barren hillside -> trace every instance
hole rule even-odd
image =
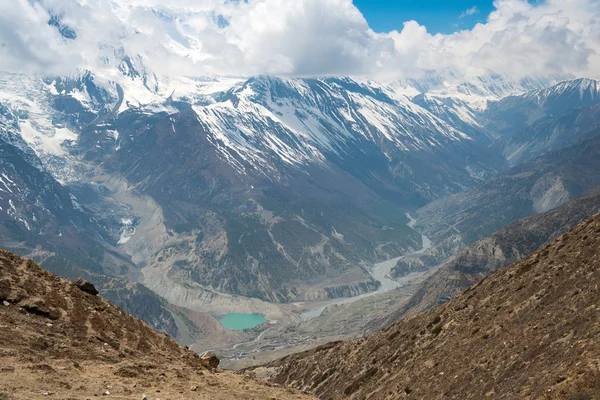
[[[294,399],[311,398],[293,390],[286,390],[213,368],[207,360],[179,345],[165,334],[158,334],[142,321],[131,316],[102,298],[85,292],[73,283],[42,269],[32,261],[5,251],[0,252],[0,399],[31,399],[36,398],[69,399],[86,399],[95,396],[122,399],[191,399]]]
[[[518,262],[495,273],[441,306],[409,318],[371,336],[352,341],[332,343],[310,351],[290,356],[255,370],[257,374],[270,377],[273,382],[312,391],[323,399],[476,399],[491,398],[520,399],[598,399],[600,393],[600,214],[596,214],[549,244]]]

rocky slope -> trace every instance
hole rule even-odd
[[[406,256],[398,260],[395,266],[391,269],[390,274],[393,278],[401,278],[411,273],[427,271],[437,266],[449,257],[455,255],[461,248],[465,246],[461,235],[454,235],[436,243],[424,251]]]
[[[32,261],[0,250],[0,371],[0,397],[4,399],[26,399],[43,397],[81,399],[96,396],[115,397],[125,399],[156,398],[183,399],[193,398],[206,399],[272,398],[285,399],[310,398],[296,392],[277,388],[222,371],[215,371],[214,364],[181,346],[166,335],[156,333],[146,324],[99,297],[86,293],[71,282],[43,270]]]
[[[384,328],[406,316],[432,308],[450,299],[463,290],[473,285],[497,270],[519,260],[544,244],[552,240],[572,227],[600,210],[600,186],[559,207],[546,213],[538,214],[515,221],[490,236],[465,247],[454,256],[443,262],[439,268],[421,284],[419,288],[407,303],[384,318],[376,319],[369,324],[371,331]]]
[[[347,342],[334,342],[316,349],[287,357],[253,371],[270,377],[273,382],[310,390],[323,399],[359,399],[438,398],[461,399],[499,398],[592,399],[600,396],[600,371],[598,367],[600,344],[597,339],[600,329],[600,317],[598,305],[600,301],[600,214],[596,214],[556,240],[507,268],[500,270],[441,306],[409,318],[371,336]]]
[[[563,204],[600,184],[600,177],[596,172],[600,166],[600,140],[595,137],[557,151],[550,152],[538,158],[511,169],[475,187],[429,204],[416,212],[417,228],[421,230],[435,242],[441,242],[449,238],[459,236],[462,241],[468,244],[485,237],[515,220],[537,213],[548,211]],[[597,136],[600,132],[597,128],[589,133]]]
[[[561,149],[578,142],[598,135],[597,128],[600,117],[600,105],[572,108],[557,116],[549,116],[536,123],[525,128],[512,131],[497,140],[493,145],[512,165],[517,165],[540,156],[550,151]]]

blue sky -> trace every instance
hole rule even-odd
[[[371,28],[378,32],[388,32],[394,29],[401,30],[404,21],[415,20],[421,25],[425,25],[430,33],[448,33],[463,29],[470,29],[478,22],[484,22],[488,14],[494,9],[492,0],[354,0],[354,4],[359,8],[368,21]],[[460,15],[475,6],[477,11],[470,15]]]

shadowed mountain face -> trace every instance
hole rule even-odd
[[[549,116],[530,126],[513,131],[498,139],[493,145],[512,165],[517,165],[540,156],[548,152],[567,147],[577,142],[596,137],[600,134],[597,128],[600,117],[600,105],[572,108],[557,116]]]
[[[586,191],[600,184],[600,177],[596,172],[600,166],[600,140],[590,139],[560,150],[552,152],[514,168],[491,179],[480,185],[468,190],[431,203],[417,211],[418,227],[437,242],[459,235],[464,243],[470,243],[487,236],[516,219],[552,209],[582,194]]]
[[[582,78],[573,80],[567,80],[545,88],[530,91],[524,94],[508,96],[498,101],[490,102],[484,114],[486,128],[494,130],[498,135],[513,134],[522,129],[533,126],[537,123],[559,117],[570,110],[600,104],[600,83],[593,79]]]
[[[600,325],[597,305],[600,300],[599,282],[600,242],[600,214],[596,214],[556,240],[507,268],[500,270],[441,306],[399,322],[385,330],[364,338],[346,342],[335,342],[319,348],[290,356],[257,369],[256,373],[269,374],[274,382],[310,390],[323,399],[338,399],[439,398],[481,399],[487,396],[502,398],[542,398],[563,399],[594,398],[600,396],[600,373],[595,362],[600,354],[600,346],[596,338]]]

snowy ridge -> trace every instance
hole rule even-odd
[[[566,97],[581,101],[589,100],[594,101],[600,96],[600,82],[594,79],[582,78],[572,80],[564,81],[550,87],[533,91],[522,96],[523,98],[532,100],[539,106],[543,106],[547,101],[561,97]]]
[[[459,76],[448,70],[446,73],[430,72],[420,78],[397,81],[392,86],[396,92],[412,97],[418,94],[426,94],[430,97],[443,98],[452,98],[463,102],[471,108],[480,111],[486,109],[488,101],[496,101],[507,96],[518,95],[534,90],[542,89],[561,81],[573,78],[565,75],[542,77],[534,77],[517,80],[491,73],[487,75],[477,76]]]
[[[248,164],[270,177],[278,177],[278,164],[295,165],[322,164],[331,157],[341,160],[364,149],[365,144],[376,147],[391,161],[396,152],[430,151],[435,148],[442,148],[449,142],[458,142],[484,138],[480,131],[479,111],[489,100],[507,93],[518,93],[527,87],[543,85],[543,81],[515,82],[496,76],[469,78],[462,82],[452,75],[431,74],[421,79],[385,83],[351,78],[327,78],[305,79],[261,76],[247,79],[235,78],[197,78],[160,76],[147,69],[142,57],[123,56],[117,67],[79,73],[67,78],[44,79],[7,75],[0,76],[0,98],[18,117],[18,135],[35,151],[46,167],[62,182],[74,181],[81,172],[78,161],[68,150],[70,144],[78,140],[78,130],[93,125],[98,138],[98,149],[102,148],[104,142],[110,142],[114,152],[119,150],[119,133],[111,124],[120,114],[130,111],[151,115],[161,113],[174,114],[191,106],[222,158],[243,174]],[[57,118],[57,111],[71,117]],[[73,109],[81,108],[73,120]],[[473,170],[471,176],[479,176],[480,172]]]
[[[367,142],[385,148],[389,151],[420,151],[441,146],[444,142],[470,140],[466,135],[403,96],[393,98],[378,87],[373,87],[349,78],[292,79],[288,78],[257,77],[238,84],[218,98],[214,104],[193,106],[199,120],[219,144],[221,151],[231,150],[246,160],[273,170],[273,165],[267,167],[270,153],[283,163],[300,165],[310,162],[319,163],[331,156],[343,158],[348,151],[361,143]]]
[[[261,76],[249,79],[233,78],[196,78],[160,76],[147,69],[141,56],[122,56],[116,68],[105,68],[95,71],[82,71],[74,76],[50,80],[5,74],[0,75],[0,100],[17,118],[18,135],[34,150],[46,167],[62,182],[77,180],[77,159],[68,152],[69,144],[78,140],[78,130],[93,125],[98,136],[98,148],[103,140],[111,142],[114,151],[119,149],[119,132],[110,124],[123,112],[132,111],[150,115],[160,113],[175,114],[183,107],[192,107],[205,130],[210,134],[209,139],[222,156],[242,174],[245,169],[244,162],[249,163],[268,176],[277,176],[278,164],[298,165],[319,164],[332,157],[342,159],[368,144],[376,147],[391,160],[395,152],[427,151],[445,146],[447,142],[458,142],[481,138],[479,112],[490,100],[523,91],[530,87],[540,87],[553,78],[515,82],[496,75],[483,77],[459,78],[450,73],[444,75],[431,73],[422,78],[385,83],[349,78],[320,78],[314,79],[280,78]],[[57,112],[72,116],[74,107],[81,107],[74,120],[57,118]],[[167,22],[173,22],[169,16],[165,16]]]

